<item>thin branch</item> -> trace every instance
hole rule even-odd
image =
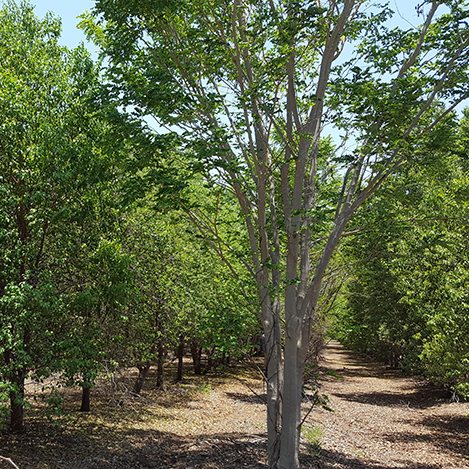
[[[7,462],[7,463],[11,464],[12,467],[16,469],[20,469],[19,468],[10,458],[5,458],[7,457],[0,456],[0,460]]]
[[[440,4],[439,2],[433,2],[432,7],[427,17],[426,21],[421,30],[417,44],[412,54],[403,66],[400,71],[397,78],[402,79],[404,75],[407,71],[415,62],[419,54],[429,27],[430,27],[433,17]],[[398,85],[397,80],[394,85],[392,90],[395,91]]]
[[[447,66],[443,75],[431,94],[427,101],[422,107],[413,120],[410,125],[403,138],[407,137],[416,125],[425,111],[429,108],[434,101],[438,93],[443,87],[446,79],[452,70],[454,63],[464,50],[469,44],[469,36],[460,46],[449,62]]]

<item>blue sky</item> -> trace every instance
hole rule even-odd
[[[36,15],[42,18],[48,11],[52,11],[62,19],[62,31],[61,44],[71,48],[76,47],[82,40],[90,51],[94,52],[94,46],[86,41],[85,37],[82,32],[76,26],[79,21],[76,17],[81,14],[86,10],[90,11],[95,3],[94,0],[29,0],[35,7],[35,11]],[[393,10],[401,13],[409,22],[415,26],[419,24],[422,18],[418,18],[415,10],[415,6],[420,0],[390,0],[390,5]],[[399,14],[396,19],[402,26],[409,26],[402,23],[399,19]],[[0,0],[0,6],[4,1]]]
[[[35,12],[38,17],[43,18],[48,11],[53,12],[62,19],[62,34],[60,43],[71,48],[78,46],[80,42],[84,42],[91,53],[95,50],[94,46],[86,41],[84,34],[76,26],[79,21],[76,17],[81,14],[86,10],[90,11],[94,4],[94,0],[29,0],[31,4],[35,5]],[[0,6],[5,2],[0,0]]]
[[[76,17],[86,10],[90,11],[93,7],[95,0],[28,0],[35,6],[35,11],[36,15],[42,18],[48,11],[52,11],[62,19],[62,33],[61,44],[65,45],[72,48],[75,47],[82,41],[86,44],[91,53],[94,51],[94,46],[86,42],[84,35],[76,26],[79,21]],[[398,11],[413,25],[418,25],[422,18],[417,18],[415,7],[420,0],[390,0],[390,5],[393,10]],[[0,6],[4,1],[0,0]]]
[[[71,48],[76,47],[82,40],[86,45],[86,40],[81,30],[79,30],[76,26],[79,21],[76,17],[81,14],[86,10],[90,11],[94,4],[94,0],[81,0],[75,1],[65,0],[29,0],[35,7],[35,14],[42,19],[49,10],[53,12],[62,19],[62,34],[60,43]],[[93,49],[92,44],[87,44],[89,49]]]

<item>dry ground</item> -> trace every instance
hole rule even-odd
[[[0,456],[9,457],[22,469],[118,469],[148,468],[191,469],[208,468],[225,469],[265,467],[265,408],[261,401],[265,393],[259,374],[252,368],[237,366],[214,375],[194,376],[188,367],[184,381],[176,385],[172,383],[174,376],[173,369],[167,369],[167,391],[153,391],[155,382],[153,375],[145,385],[142,399],[130,397],[126,389],[131,388],[131,373],[120,379],[103,379],[92,393],[92,413],[78,413],[80,393],[68,391],[61,416],[48,420],[45,406],[39,401],[26,411],[26,433],[14,435],[4,431],[0,432]],[[336,344],[330,344],[324,353],[323,368],[333,369],[344,378],[322,377],[321,390],[329,395],[333,413],[316,408],[307,417],[307,426],[323,428],[320,451],[304,439],[302,447],[303,468],[326,469],[404,468],[423,469],[469,468],[469,403],[451,404],[447,393],[416,379],[404,377],[396,370],[390,370]],[[29,392],[37,394],[40,388],[30,385]],[[12,467],[0,461],[0,469]]]
[[[335,370],[343,379],[328,378],[323,380],[323,389],[329,396],[334,413],[318,410],[313,413],[312,420],[324,429],[321,456],[321,468],[383,469],[388,468],[430,469],[469,468],[469,403],[451,404],[448,391],[433,386],[422,380],[403,376],[399,370],[391,370],[380,364],[370,362],[369,358],[345,350],[339,344],[331,343],[325,352],[322,365]]]

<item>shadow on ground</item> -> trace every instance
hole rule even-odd
[[[426,432],[422,432],[422,434],[418,434],[414,432],[398,432],[382,435],[389,441],[394,443],[405,442],[426,442],[431,441],[432,444],[440,454],[445,453],[456,454],[469,461],[469,416],[442,415],[436,416],[427,416],[413,423],[423,428],[428,427],[432,430],[430,435]]]
[[[190,440],[168,432],[142,430],[122,431],[118,429],[99,429],[99,433],[91,434],[87,431],[48,428],[45,432],[38,434],[36,429],[21,435],[1,434],[2,440],[7,443],[10,450],[8,455],[13,461],[18,460],[24,447],[33,445],[36,451],[28,453],[28,457],[21,456],[21,469],[151,469],[184,469],[214,468],[221,469],[233,469],[241,467],[258,468],[265,468],[266,440],[264,435],[248,436],[241,434],[212,434]]]
[[[410,409],[424,409],[437,406],[443,403],[450,403],[451,394],[448,390],[425,383],[419,384],[415,382],[412,386],[402,387],[402,392],[360,392],[343,394],[339,393],[331,393],[342,399],[354,402],[376,406],[394,407],[399,406],[407,407]]]
[[[266,393],[254,394],[249,395],[240,393],[226,392],[225,395],[230,398],[236,401],[245,403],[254,404],[266,404],[267,400],[267,396]]]
[[[356,458],[336,452],[322,450],[319,458],[314,465],[306,466],[315,469],[395,469],[404,467],[407,469],[441,469],[441,466],[432,464],[422,464],[409,461],[399,461],[399,466],[394,466],[384,465],[374,460]]]

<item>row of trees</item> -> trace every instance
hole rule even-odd
[[[1,175],[6,217],[0,231],[6,249],[0,263],[3,375],[12,405],[12,423],[21,421],[24,379],[31,370],[39,376],[55,371],[89,389],[97,368],[79,368],[96,360],[97,351],[114,350],[114,356],[139,366],[142,380],[150,362],[161,357],[169,335],[179,345],[188,328],[196,323],[200,335],[192,337],[195,351],[205,339],[221,350],[254,323],[253,312],[257,312],[266,338],[268,452],[270,468],[297,469],[301,426],[301,391],[313,324],[336,295],[344,240],[361,231],[360,219],[376,206],[367,202],[391,176],[426,164],[433,155],[427,144],[437,141],[452,110],[468,97],[469,38],[466,1],[425,2],[418,7],[423,23],[417,28],[403,29],[387,26],[393,12],[385,7],[367,8],[366,1],[203,0],[98,0],[92,13],[83,16],[81,26],[101,49],[104,67],[100,76],[82,48],[71,52],[57,46],[58,24],[51,16],[39,22],[28,5],[7,4],[2,11],[2,77],[7,85],[0,96],[5,123],[0,130],[2,149]],[[152,216],[148,209],[178,209],[192,224]],[[338,146],[322,135],[326,124],[334,125],[343,136]],[[130,216],[118,209],[138,202],[141,208]],[[142,121],[150,115],[158,126],[152,133]],[[216,331],[230,331],[228,342]],[[209,247],[224,264],[207,254]]]
[[[137,366],[141,373],[133,391],[139,393],[151,365],[158,362],[160,385],[163,385],[162,364],[169,350],[177,350],[180,361],[189,344],[196,357],[196,372],[201,372],[200,355],[203,347],[213,354],[233,355],[247,349],[258,328],[248,287],[241,288],[221,261],[207,251],[207,242],[196,238],[183,214],[175,212],[170,215],[158,214],[152,207],[151,193],[145,200],[137,193],[148,173],[139,172],[138,165],[160,155],[165,142],[153,138],[140,123],[117,111],[100,85],[98,70],[83,47],[69,50],[59,45],[60,22],[50,14],[41,20],[34,16],[32,5],[7,3],[0,12],[0,111],[2,118],[0,133],[0,353],[1,398],[10,416],[10,430],[22,431],[26,378],[40,380],[55,374],[55,383],[61,386],[79,385],[83,388],[82,410],[89,410],[90,390],[104,365]],[[234,229],[236,221],[224,207],[220,195],[212,201],[208,197],[206,204],[218,202],[219,217]],[[202,197],[204,187],[195,180],[190,190],[193,198]],[[137,198],[140,204],[129,206]]]
[[[469,383],[468,365],[469,355],[468,324],[468,215],[468,114],[467,110],[459,123],[452,115],[423,149],[428,155],[420,154],[418,160],[388,180],[382,193],[365,207],[357,222],[368,229],[344,247],[345,254],[353,266],[344,294],[346,299],[338,310],[335,331],[346,346],[370,353],[394,366],[402,366],[409,371],[422,373],[431,379],[452,387],[455,392],[468,397]]]
[[[316,320],[326,280],[334,276],[333,256],[347,231],[347,224],[369,197],[380,189],[385,180],[403,165],[413,160],[452,109],[468,97],[469,32],[467,26],[468,9],[465,1],[424,2],[417,7],[423,23],[417,27],[402,29],[388,24],[394,13],[386,7],[373,7],[363,0],[328,0],[320,3],[307,0],[164,0],[98,0],[91,15],[84,15],[82,26],[101,48],[110,90],[142,116],[151,116],[157,123],[159,132],[173,132],[179,140],[178,153],[200,171],[209,184],[226,188],[237,202],[245,224],[250,249],[239,256],[257,287],[259,310],[266,340],[267,419],[269,468],[297,469],[301,426],[301,395],[312,326]],[[341,141],[336,147],[324,148],[323,129],[329,123],[341,130]],[[193,217],[202,234],[217,237],[212,227]],[[228,241],[212,243],[221,256],[232,248]]]

